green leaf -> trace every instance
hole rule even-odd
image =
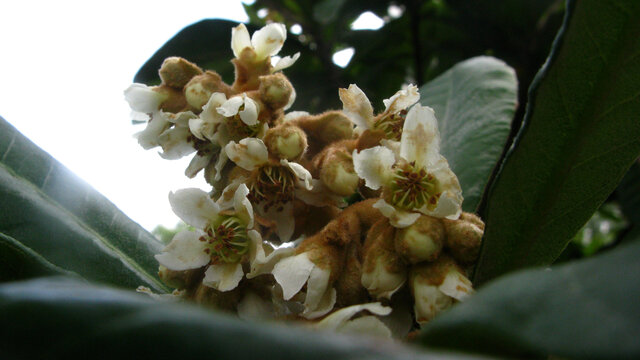
[[[484,218],[487,225],[483,245],[475,274],[475,284],[481,284],[506,272],[525,267],[552,263],[575,234],[614,189],[640,151],[640,123],[637,116],[640,111],[640,35],[640,2],[633,0],[611,1],[579,2],[569,1],[564,24],[555,42],[548,60],[537,76],[531,88],[524,123],[490,190]]]
[[[618,205],[614,203],[606,203],[597,210],[591,218],[575,236],[572,241],[580,250],[584,256],[591,256],[603,248],[614,243],[620,232],[626,228],[627,224]]]
[[[498,163],[509,134],[511,121],[515,112],[517,101],[517,82],[514,70],[501,61],[490,57],[476,57],[460,63],[420,88],[421,103],[434,109],[439,122],[439,128],[442,140],[441,151],[460,180],[464,198],[463,209],[469,212],[475,212],[490,178],[492,172]]]
[[[0,117],[0,215],[0,232],[15,239],[51,263],[63,269],[75,272],[87,279],[132,288],[142,284],[158,290],[167,289],[156,277],[157,265],[153,255],[160,252],[162,244],[140,226],[128,218],[110,202],[50,156],[27,139],[8,123]]]
[[[285,326],[281,324],[249,323],[227,315],[184,304],[174,304],[152,300],[144,295],[81,283],[62,278],[50,278],[0,285],[0,347],[5,356],[16,358],[74,358],[91,354],[91,358],[110,359],[118,358],[235,359],[422,359],[472,359],[474,356],[439,352],[419,352],[415,349],[391,342],[309,331],[300,326]]]
[[[24,279],[41,276],[62,275],[71,275],[73,274],[57,266],[52,264],[31,249],[25,246],[16,240],[0,232],[0,282]]]
[[[624,214],[636,227],[640,227],[640,162],[636,160],[622,180],[617,190],[617,197],[622,207]]]
[[[640,317],[638,311],[640,296],[640,242],[636,241],[591,258],[548,269],[539,269],[524,271],[504,277],[486,285],[474,296],[427,324],[421,335],[421,343],[431,347],[454,348],[458,350],[496,354],[518,358],[530,356],[546,357],[550,355],[562,358],[587,359],[640,359],[640,343],[636,337],[640,332]]]

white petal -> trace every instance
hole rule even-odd
[[[238,112],[239,108],[244,104],[244,100],[242,96],[234,96],[226,101],[216,109],[218,113],[226,117],[230,117],[235,116]]]
[[[385,316],[391,313],[392,309],[389,307],[382,306],[379,302],[363,304],[349,306],[338,310],[334,312],[313,326],[317,328],[330,329],[337,329],[343,325],[355,315],[360,312],[365,310],[377,315]]]
[[[438,160],[433,166],[428,169],[429,173],[434,176],[438,183],[437,191],[441,193],[435,209],[431,210],[425,205],[419,211],[427,215],[454,220],[458,219],[462,211],[461,206],[463,201],[462,192],[459,182],[455,174],[450,169],[448,163],[444,157],[440,155]]]
[[[273,23],[265,26],[252,34],[251,42],[256,53],[256,59],[261,60],[278,53],[282,47],[286,38],[286,28],[284,24],[278,23]]]
[[[161,104],[166,98],[164,95],[154,91],[146,85],[137,83],[131,85],[124,91],[125,99],[128,102],[131,109],[137,112],[146,113],[152,113],[158,111]]]
[[[379,209],[382,214],[389,219],[391,225],[397,228],[403,228],[407,227],[411,225],[420,217],[420,213],[414,212],[408,212],[397,208],[387,203],[382,199],[381,199],[374,203],[373,207]]]
[[[221,149],[214,167],[215,172],[213,173],[214,177],[214,181],[220,181],[222,171],[226,164],[228,160],[228,157],[224,148]]]
[[[308,257],[306,253],[303,253],[298,255],[280,260],[274,267],[272,273],[276,281],[281,287],[283,291],[283,296],[284,300],[288,300],[298,293],[306,283],[315,265]]]
[[[312,270],[309,276],[305,300],[304,304],[305,310],[303,316],[313,312],[314,314],[320,308],[322,308],[321,304],[324,297],[326,297],[325,293],[329,290],[329,281],[331,273],[329,269],[323,269],[315,266]]]
[[[264,209],[264,203],[259,204],[257,208],[260,215],[276,223],[276,232],[281,242],[288,242],[293,234],[295,227],[295,219],[293,213],[293,202],[287,202],[279,207],[275,206],[270,206],[266,212]]]
[[[186,223],[198,229],[204,229],[208,222],[216,217],[220,210],[218,205],[212,200],[206,192],[196,188],[189,188],[176,191],[175,193],[169,192],[169,200],[173,211]]]
[[[241,53],[244,48],[248,47],[252,47],[250,38],[248,30],[244,24],[240,24],[233,28],[232,31],[231,42],[231,46],[233,53],[236,58],[239,58]]]
[[[317,318],[323,316],[332,310],[336,302],[337,298],[337,291],[333,288],[329,288],[323,295],[315,309],[308,307],[305,304],[305,309],[301,315],[303,317],[307,319],[312,319]]]
[[[139,132],[134,135],[137,139],[139,144],[146,150],[154,147],[159,146],[158,137],[165,131],[169,128],[170,124],[162,112],[155,112],[152,116],[146,127],[143,131]]]
[[[239,166],[250,171],[260,166],[268,161],[268,149],[261,139],[254,138],[244,138],[237,144],[233,141],[226,145],[225,150],[228,157]]]
[[[397,92],[391,98],[383,100],[383,102],[386,108],[385,113],[388,114],[392,114],[397,113],[404,109],[405,109],[419,101],[420,97],[417,86],[415,85],[410,85],[405,89],[401,90]]]
[[[391,330],[381,320],[374,316],[363,316],[347,322],[334,332],[339,333],[358,335],[364,335],[390,339],[392,336]]]
[[[251,241],[250,256],[250,271],[247,275],[248,280],[259,275],[271,273],[276,265],[281,259],[292,256],[296,250],[292,247],[281,247],[272,251],[267,257],[265,254],[264,245],[260,234],[254,230],[249,230],[248,235]]]
[[[238,112],[241,119],[245,124],[249,126],[253,126],[257,124],[258,120],[259,109],[258,105],[254,100],[247,96],[243,92],[244,105],[244,109]]]
[[[373,124],[371,124],[373,117],[373,109],[369,100],[362,90],[354,84],[351,84],[348,89],[339,89],[339,95],[343,105],[343,110],[348,117],[353,121],[356,126],[366,129],[372,128]]]
[[[382,298],[391,299],[391,296],[401,288],[405,284],[407,276],[405,272],[394,273],[387,270],[387,264],[381,258],[377,258],[375,263],[375,267],[373,271],[369,272],[363,272],[361,278],[361,283],[371,295],[378,299]]]
[[[209,154],[202,156],[196,154],[192,159],[189,164],[185,171],[185,175],[189,178],[194,178],[197,174],[199,172],[207,166],[211,160],[213,154]]]
[[[253,228],[254,224],[253,208],[247,196],[249,194],[249,190],[245,184],[240,184],[237,188],[234,195],[234,209],[238,217],[243,220],[246,224],[247,229]]]
[[[452,305],[452,298],[443,293],[435,286],[426,284],[425,282],[418,280],[414,280],[413,288],[414,300],[414,309],[416,321],[420,324],[426,323],[434,317],[438,313]]]
[[[176,125],[177,126],[184,127],[188,127],[189,120],[197,117],[193,112],[189,111],[184,111],[186,112],[172,113],[166,113],[167,119],[170,122]]]
[[[301,165],[295,162],[290,162],[285,159],[280,159],[281,165],[289,167],[294,173],[299,182],[299,185],[303,187],[307,190],[312,190],[312,177],[309,171]]]
[[[162,158],[172,160],[179,159],[196,151],[192,143],[187,140],[191,134],[188,128],[182,127],[174,127],[162,133],[158,138],[158,142],[164,152],[159,153]]]
[[[161,254],[155,255],[157,261],[168,269],[175,271],[180,271],[199,268],[208,264],[211,257],[204,252],[205,243],[200,241],[199,238],[203,233],[199,231],[196,232],[184,230],[176,234],[172,240],[163,250]]]
[[[237,309],[238,317],[244,320],[251,321],[256,321],[273,319],[276,316],[274,307],[272,303],[263,299],[252,291],[248,291],[237,305]]]
[[[353,159],[354,168],[359,177],[364,179],[367,187],[376,190],[390,181],[393,175],[392,167],[395,162],[395,157],[393,153],[390,149],[380,146],[377,146],[360,151],[354,150],[352,155]]]
[[[428,169],[439,158],[440,138],[437,121],[433,109],[425,106],[415,105],[408,113],[405,120],[401,137],[401,143],[400,156],[409,162],[415,161],[417,167]]]
[[[297,96],[297,94],[294,88],[292,86],[292,91],[287,103],[284,107],[283,110],[285,110],[285,111],[291,108],[291,107],[295,101]],[[284,121],[288,121],[286,117],[286,115]]]
[[[286,56],[278,60],[278,61],[271,71],[273,73],[280,71],[291,66],[297,61],[300,56],[299,52],[291,56]]]
[[[445,277],[444,281],[438,288],[441,292],[457,300],[461,301],[463,300],[474,292],[472,286],[471,281],[458,271],[454,270],[450,270]]]
[[[341,208],[347,206],[343,196],[338,195],[331,191],[319,180],[315,179],[311,179],[311,190],[307,190],[303,188],[295,188],[295,197],[307,204],[318,207],[331,206],[337,206]]]
[[[285,122],[289,122],[301,117],[308,116],[310,115],[310,113],[305,111],[293,111],[286,114],[283,120]]]
[[[219,264],[211,265],[205,272],[203,282],[204,285],[215,289],[222,292],[229,291],[237,287],[244,275],[241,263],[230,263],[226,264]]]

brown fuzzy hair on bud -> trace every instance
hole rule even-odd
[[[206,104],[213,93],[217,92],[224,93],[228,98],[232,93],[231,89],[215,71],[207,71],[204,73],[193,77],[184,87],[184,94],[189,105],[198,112],[202,111],[202,107]]]
[[[165,85],[153,87],[153,91],[157,92],[163,95],[165,99],[160,106],[160,109],[166,112],[175,113],[187,110],[188,106],[186,99],[183,93],[179,90]]]
[[[315,171],[319,176],[320,180],[333,192],[342,196],[349,196],[356,192],[360,180],[354,169],[352,156],[353,146],[353,141],[346,140],[329,145],[319,154],[314,158],[312,162]]]
[[[269,154],[279,159],[284,159],[292,161],[298,160],[303,155],[307,148],[307,138],[305,132],[295,125],[288,123],[281,124],[283,125],[272,128],[267,131],[263,140],[269,151]]]
[[[327,145],[334,142],[353,138],[353,125],[351,121],[342,111],[330,111],[317,115],[301,116],[290,121],[305,131],[309,138],[310,151],[310,156],[313,156],[322,150]]]
[[[255,53],[252,48],[247,47],[242,52],[239,58],[233,59],[232,62],[235,67],[235,80],[232,86],[234,92],[238,93],[250,91],[259,89],[260,84],[259,77],[270,74],[272,68],[269,57],[261,61],[255,61]]]
[[[261,76],[258,78],[260,83],[259,88],[260,99],[264,104],[272,109],[279,109],[285,107],[288,103],[294,91],[293,86],[285,75],[281,73],[276,73],[276,74]]]
[[[230,291],[224,292],[219,291],[207,286],[202,283],[199,283],[192,296],[194,301],[199,304],[214,308],[220,310],[232,312],[235,311],[236,307],[240,300],[242,293],[240,288],[238,287]]]
[[[370,294],[376,298],[383,298],[390,299],[393,294],[405,283],[407,275],[407,268],[405,262],[396,253],[394,247],[394,236],[396,229],[390,225],[386,218],[378,221],[369,229],[364,245],[363,267],[361,281],[362,285],[367,289]]]
[[[178,271],[170,270],[160,264],[159,268],[158,273],[159,278],[167,285],[173,288],[180,289],[184,289],[188,290],[194,287],[197,283],[201,281],[204,273],[204,268],[192,269],[193,270]]]
[[[471,213],[463,212],[458,220],[454,220],[442,219],[446,230],[446,244],[454,258],[464,264],[470,264],[476,261],[479,253],[485,226],[482,220],[476,215]]]
[[[193,63],[192,63],[181,57],[169,57],[164,60],[159,71],[159,75],[162,81],[162,84],[174,88],[181,89],[195,76],[202,74],[203,70]]]
[[[411,225],[405,228],[396,230],[395,243],[395,248],[397,253],[410,263],[415,264],[424,261],[433,261],[439,256],[442,249],[445,237],[445,228],[440,219],[429,216],[422,215]]]

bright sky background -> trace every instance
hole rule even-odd
[[[188,187],[209,188],[200,175],[195,179],[187,179],[183,173],[191,157],[173,161],[162,160],[155,149],[144,151],[131,134],[143,129],[143,125],[133,126],[129,119],[130,110],[122,93],[131,84],[134,75],[150,56],[182,28],[205,18],[222,18],[240,21],[248,21],[240,0],[185,0],[179,1],[139,0],[99,2],[89,1],[0,1],[0,115],[30,139],[112,201],[131,218],[150,231],[159,223],[172,228],[179,220],[171,211],[167,197],[168,191]],[[345,56],[336,58],[334,62],[346,65],[353,54],[353,50]],[[380,28],[375,19],[369,19],[370,28]],[[354,28],[367,28],[366,19],[361,25],[354,24]],[[229,47],[229,60],[233,56]]]

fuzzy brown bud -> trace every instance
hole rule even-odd
[[[463,212],[458,220],[453,220],[443,219],[443,223],[446,231],[446,245],[455,259],[465,264],[472,264],[478,257],[484,230],[484,224],[480,218],[474,214]]]
[[[307,147],[307,140],[305,132],[297,126],[285,123],[285,124],[268,130],[263,140],[267,147],[271,155],[280,159],[293,160],[297,160],[303,155]]]
[[[413,264],[425,261],[434,261],[439,255],[443,246],[445,235],[445,228],[440,219],[424,215],[422,215],[411,225],[405,228],[396,230],[395,245],[395,250],[409,262]]]
[[[185,96],[188,104],[198,111],[206,104],[213,93],[218,92],[223,93],[228,96],[231,92],[230,87],[225,83],[223,81],[219,74],[213,71],[206,71],[205,73],[195,76],[185,85],[184,90]]]
[[[160,105],[160,109],[166,112],[177,113],[183,111],[187,108],[187,103],[184,94],[180,90],[164,85],[151,88],[156,92],[162,94],[165,99]]]
[[[350,152],[343,148],[336,148],[326,154],[323,159],[319,172],[321,181],[332,191],[337,194],[343,196],[349,196],[356,192],[359,182],[359,178],[354,169],[352,156]]]
[[[260,84],[259,89],[260,99],[264,104],[272,109],[279,109],[284,107],[289,103],[291,96],[294,96],[294,90],[292,85],[289,81],[286,76],[280,73],[269,75],[259,77]]]
[[[224,292],[219,291],[200,283],[193,295],[193,299],[196,303],[211,307],[217,310],[234,311],[240,300],[241,293],[238,287],[230,291]]]
[[[183,58],[177,57],[170,57],[165,59],[159,71],[159,75],[163,84],[175,88],[182,89],[194,76],[202,74],[203,71],[196,65]]]
[[[407,275],[406,266],[400,257],[395,253],[393,241],[395,228],[390,225],[386,219],[383,219],[373,225],[368,232],[364,247],[363,268],[363,272],[361,280],[362,285],[368,290],[370,294],[376,298],[385,298],[390,299],[393,294],[405,283]]]
[[[194,284],[202,280],[203,269],[195,269],[191,270],[179,271],[170,270],[160,264],[159,268],[158,273],[159,278],[167,285],[173,288],[180,289],[187,289],[192,288]]]

